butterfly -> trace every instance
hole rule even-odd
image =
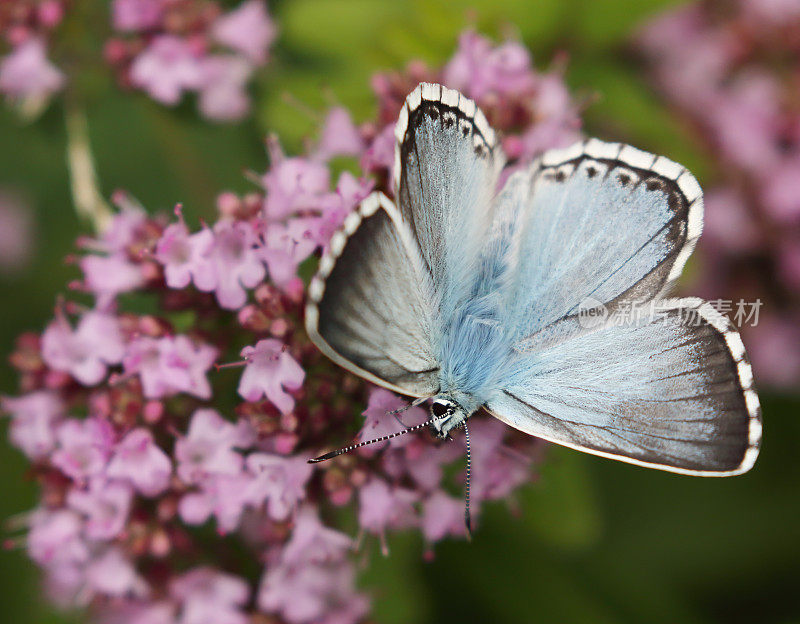
[[[305,320],[309,338],[335,363],[369,381],[420,401],[431,399],[431,427],[442,438],[482,409],[510,426],[538,438],[600,456],[677,473],[706,476],[737,475],[750,469],[758,456],[762,431],[761,410],[743,343],[729,320],[700,298],[669,299],[666,293],[681,273],[703,229],[702,189],[689,171],[672,161],[623,144],[588,139],[566,148],[548,151],[532,164],[512,172],[499,189],[506,162],[497,136],[474,101],[439,84],[421,83],[406,99],[395,128],[394,202],[378,191],[367,197],[334,234],[309,285]],[[651,313],[631,315],[631,309],[648,309]]]

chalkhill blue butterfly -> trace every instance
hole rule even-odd
[[[703,228],[703,192],[692,174],[675,162],[626,145],[589,139],[564,149],[547,151],[531,165],[504,172],[505,158],[494,131],[473,101],[442,85],[422,83],[407,98],[397,121],[394,170],[395,202],[378,192],[367,197],[333,236],[307,291],[306,328],[313,343],[334,362],[371,382],[421,401],[431,399],[432,418],[427,424],[442,438],[459,426],[467,430],[467,419],[482,408],[503,422],[533,436],[593,454],[678,473],[706,476],[732,476],[750,470],[758,454],[761,437],[761,410],[741,338],[727,318],[698,298],[671,299],[665,293],[679,276]],[[364,443],[311,460],[330,458]]]

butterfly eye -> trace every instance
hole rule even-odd
[[[431,410],[434,416],[438,418],[443,416],[450,412],[452,408],[448,405],[442,402],[434,402],[431,407]]]

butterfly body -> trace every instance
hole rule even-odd
[[[590,139],[561,150],[552,150],[527,167],[518,168],[498,189],[505,158],[492,130],[476,105],[459,93],[438,85],[422,84],[408,96],[397,123],[394,176],[396,203],[378,192],[367,198],[334,236],[309,287],[306,326],[312,341],[335,362],[367,380],[421,400],[431,398],[435,432],[443,438],[481,408],[513,427],[537,437],[594,454],[683,474],[723,476],[747,472],[757,458],[761,437],[761,411],[743,344],[729,321],[701,299],[668,299],[665,294],[680,274],[702,230],[702,193],[694,177],[676,162],[627,146]]]

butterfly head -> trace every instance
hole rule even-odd
[[[431,416],[435,419],[431,426],[433,434],[440,438],[446,438],[451,430],[461,425],[469,415],[467,411],[451,398],[444,396],[437,396],[431,404]]]

